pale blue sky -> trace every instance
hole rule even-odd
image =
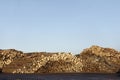
[[[111,47],[120,50],[120,35],[119,37],[120,31],[120,0],[0,0],[0,48],[3,49],[13,48],[27,52],[34,51],[44,51],[55,52],[57,51],[78,53],[82,51],[82,49],[89,47],[92,45],[97,45],[105,47]]]

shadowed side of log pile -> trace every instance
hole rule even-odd
[[[66,67],[68,69],[71,65],[72,67],[72,63],[70,62],[66,62],[63,60],[60,60],[56,61],[49,61],[36,72],[39,73],[58,73],[67,72]]]
[[[82,72],[82,66],[83,66],[81,62],[81,60],[77,59],[73,61],[71,60],[73,59],[69,60],[71,59],[67,60],[63,60],[59,59],[61,60],[49,61],[39,69],[38,69],[36,73],[67,73],[78,72]]]
[[[2,73],[2,69],[0,69],[0,73]]]

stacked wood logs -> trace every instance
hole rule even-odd
[[[41,52],[23,53],[22,51],[18,51],[14,49],[12,49],[0,50],[0,71],[2,71],[4,73],[71,73],[75,72],[86,73],[113,73],[120,72],[120,52],[117,51],[111,48],[105,48],[97,46],[90,46],[92,47],[83,50],[80,54],[74,55],[70,53],[62,52],[51,53],[45,52]]]

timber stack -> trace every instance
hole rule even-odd
[[[80,54],[74,55],[72,53],[60,52],[53,53],[47,52],[37,52],[25,53],[21,51],[16,51],[18,50],[12,49],[0,50],[0,71],[4,73],[76,73],[74,72],[81,73],[115,73],[120,72],[120,52],[117,51],[111,48],[105,48],[98,46],[90,46],[92,47],[83,50]]]

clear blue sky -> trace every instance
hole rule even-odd
[[[79,53],[83,49],[91,46],[92,45],[97,45],[105,47],[111,47],[119,50],[120,48],[120,0],[0,0],[0,48],[3,49],[14,48],[20,50],[27,51],[25,52],[34,51],[47,51],[51,52],[62,51],[68,52]]]

